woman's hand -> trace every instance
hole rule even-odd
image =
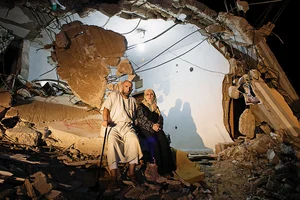
[[[154,131],[159,132],[157,131],[161,130],[160,125],[157,123],[152,125],[154,126],[152,127]]]

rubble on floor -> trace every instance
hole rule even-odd
[[[100,168],[100,157],[93,157],[79,153],[74,156],[74,149],[69,148],[65,149],[43,146],[34,147],[12,143],[5,137],[1,136],[0,177],[0,199],[86,199],[177,199],[181,200],[190,199],[279,199],[298,200],[300,195],[299,162],[299,147],[290,144],[299,139],[285,136],[284,132],[278,132],[271,135],[262,134],[251,140],[245,140],[235,145],[230,146],[216,155],[199,155],[203,160],[190,161],[188,153],[177,150],[176,155],[178,169],[170,177],[162,177],[157,173],[155,165],[151,164],[146,167],[139,165],[136,169],[136,174],[141,184],[134,187],[124,180],[119,191],[107,191],[110,178],[104,158]],[[188,173],[193,168],[198,169],[199,177],[193,180],[180,175],[180,169]],[[126,165],[120,167],[120,183],[126,170]],[[181,168],[186,164],[191,165],[185,169]]]
[[[32,98],[21,92],[12,96],[8,91],[0,92],[0,199],[97,199],[176,199],[180,200],[193,199],[215,199],[219,200],[232,199],[263,200],[268,199],[289,200],[300,199],[300,166],[299,162],[300,154],[300,140],[293,131],[273,130],[265,124],[260,127],[268,130],[255,135],[250,139],[246,136],[235,140],[235,142],[217,144],[216,155],[189,153],[176,150],[176,159],[177,169],[172,176],[164,177],[157,174],[156,165],[138,166],[136,172],[141,184],[134,187],[127,181],[122,181],[126,166],[120,166],[120,176],[121,188],[117,191],[107,191],[110,178],[106,163],[105,156],[100,164],[100,150],[102,146],[99,135],[100,126],[96,121],[97,111],[82,104],[74,103],[71,97],[67,102],[64,95],[53,97],[47,96],[45,90],[36,86],[36,90],[42,91],[39,97]],[[64,114],[55,117],[46,115],[49,104],[57,110],[64,109]],[[86,146],[93,147],[92,150],[87,151]],[[79,123],[81,131],[76,129]],[[21,99],[22,104],[15,104]],[[59,103],[56,98],[60,98]]]

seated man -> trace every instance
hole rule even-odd
[[[107,98],[103,104],[101,108],[101,112],[103,116],[102,126],[107,128],[107,160],[110,171],[111,178],[111,182],[109,188],[113,189],[118,187],[117,175],[118,163],[129,163],[128,175],[134,185],[138,184],[135,175],[135,167],[139,160],[143,156],[137,135],[134,128],[134,123],[136,115],[136,100],[132,97],[130,95],[132,91],[132,83],[126,79],[122,84],[121,92],[115,91],[109,94]]]

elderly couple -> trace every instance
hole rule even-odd
[[[107,160],[110,171],[111,181],[109,185],[109,189],[115,189],[119,187],[117,178],[118,163],[128,163],[129,166],[127,175],[134,185],[138,184],[135,174],[135,168],[139,161],[143,156],[143,155],[137,134],[135,124],[137,124],[138,134],[146,141],[150,154],[149,159],[145,161],[151,163],[155,162],[158,167],[158,173],[161,175],[169,174],[176,169],[176,167],[169,144],[169,142],[163,130],[163,118],[156,103],[156,95],[152,89],[148,89],[144,91],[144,99],[138,107],[136,101],[133,97],[130,96],[132,89],[132,82],[125,80],[122,84],[121,92],[115,91],[110,93],[104,103],[102,104],[101,111],[103,119],[102,126],[107,129]]]

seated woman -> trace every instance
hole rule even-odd
[[[158,173],[162,176],[167,175],[171,175],[172,171],[176,170],[176,165],[174,161],[169,141],[165,134],[163,130],[163,118],[157,105],[156,95],[152,89],[148,89],[144,91],[144,99],[140,104],[137,109],[138,133],[146,142],[148,146],[149,152],[150,153],[149,158],[144,162],[156,163],[158,169]],[[146,155],[143,156],[146,157]]]

